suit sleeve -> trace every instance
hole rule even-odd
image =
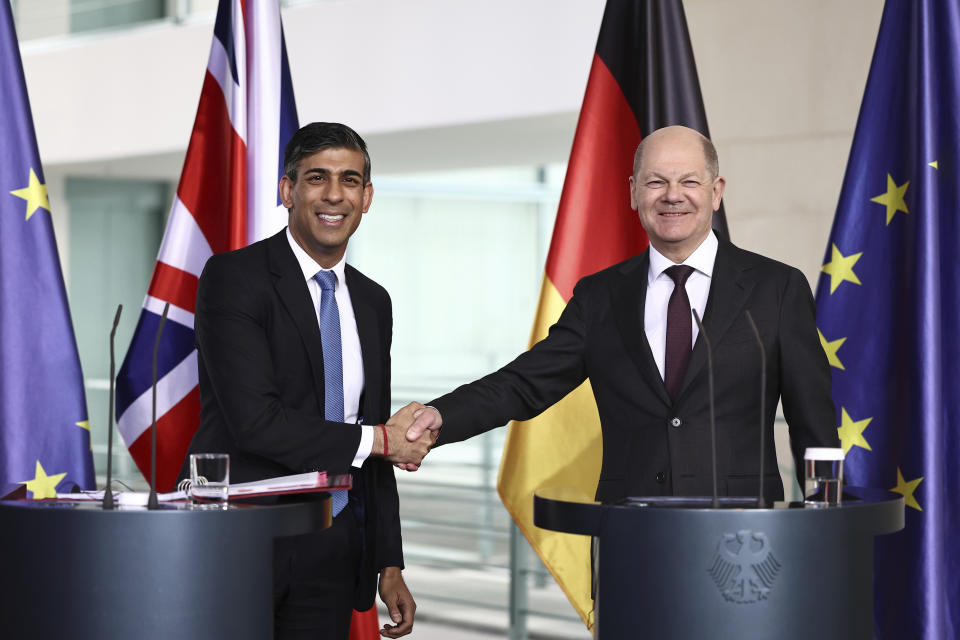
[[[404,567],[402,548],[399,500],[393,465],[382,459],[369,457],[364,465],[376,464],[377,516],[378,520],[375,563],[378,571],[390,566]],[[381,316],[380,328],[385,342],[382,352],[381,372],[382,378],[381,395],[378,403],[382,408],[381,421],[385,422],[390,414],[391,402],[391,363],[392,329],[392,306],[388,295],[386,301],[386,313]]]
[[[791,269],[784,292],[784,300],[781,306],[781,369],[779,373],[784,416],[789,426],[792,453],[795,460],[798,480],[803,485],[803,455],[807,447],[839,447],[835,409],[831,394],[831,377],[830,366],[819,340],[816,326],[814,301],[805,277],[797,269]]]
[[[325,470],[334,473],[347,473],[359,446],[360,430],[359,426],[340,423],[327,423],[317,411],[306,408],[295,409],[283,403],[274,373],[276,364],[268,339],[269,312],[263,289],[271,285],[255,275],[247,276],[232,262],[215,256],[208,261],[199,282],[195,320],[196,338],[204,374],[208,377],[216,405],[235,444],[240,450],[272,460],[294,471]]]
[[[584,355],[586,338],[586,310],[589,304],[590,292],[586,282],[581,282],[575,287],[574,294],[556,323],[551,327],[547,336],[501,369],[478,380],[463,386],[429,403],[438,409],[444,421],[437,445],[464,440],[504,424],[512,420],[527,420],[539,414],[564,397],[587,378]]]

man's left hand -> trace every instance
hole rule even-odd
[[[386,567],[380,572],[379,587],[380,598],[386,606],[391,619],[395,624],[385,624],[380,631],[381,636],[391,638],[397,638],[409,633],[412,629],[416,607],[413,597],[406,585],[400,567]]]

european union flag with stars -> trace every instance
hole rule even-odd
[[[56,490],[67,491],[76,486],[93,489],[94,478],[88,421],[81,370],[55,240],[46,186],[38,152],[17,40],[8,1],[0,1],[0,497],[24,487],[28,498],[54,497]]]
[[[905,497],[907,527],[901,532],[876,538],[875,637],[883,639],[947,639],[960,637],[960,188],[960,0],[887,0],[847,169],[817,292],[818,328],[833,371],[833,395],[838,411],[839,436],[846,454],[845,474],[848,484],[888,489]]]

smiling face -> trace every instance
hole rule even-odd
[[[359,225],[363,214],[369,209],[373,193],[372,183],[363,183],[364,159],[362,152],[340,147],[331,147],[303,157],[296,168],[296,182],[286,175],[281,178],[279,187],[282,203],[289,211],[288,226],[295,241],[323,268],[332,268],[344,255],[348,241]]]
[[[700,245],[711,231],[713,212],[719,208],[725,185],[724,179],[715,175],[708,169],[703,139],[699,133],[685,127],[675,126],[654,131],[646,140],[637,170],[630,180],[631,207],[637,211],[652,245],[665,256],[676,263],[681,263]]]

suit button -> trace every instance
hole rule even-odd
[[[678,417],[673,417],[669,422],[670,426],[671,426],[676,428],[681,426],[682,424],[682,420]]]
[[[666,476],[665,472],[659,471],[661,472],[657,472],[655,477],[656,481],[656,482],[661,484],[665,482]]]

